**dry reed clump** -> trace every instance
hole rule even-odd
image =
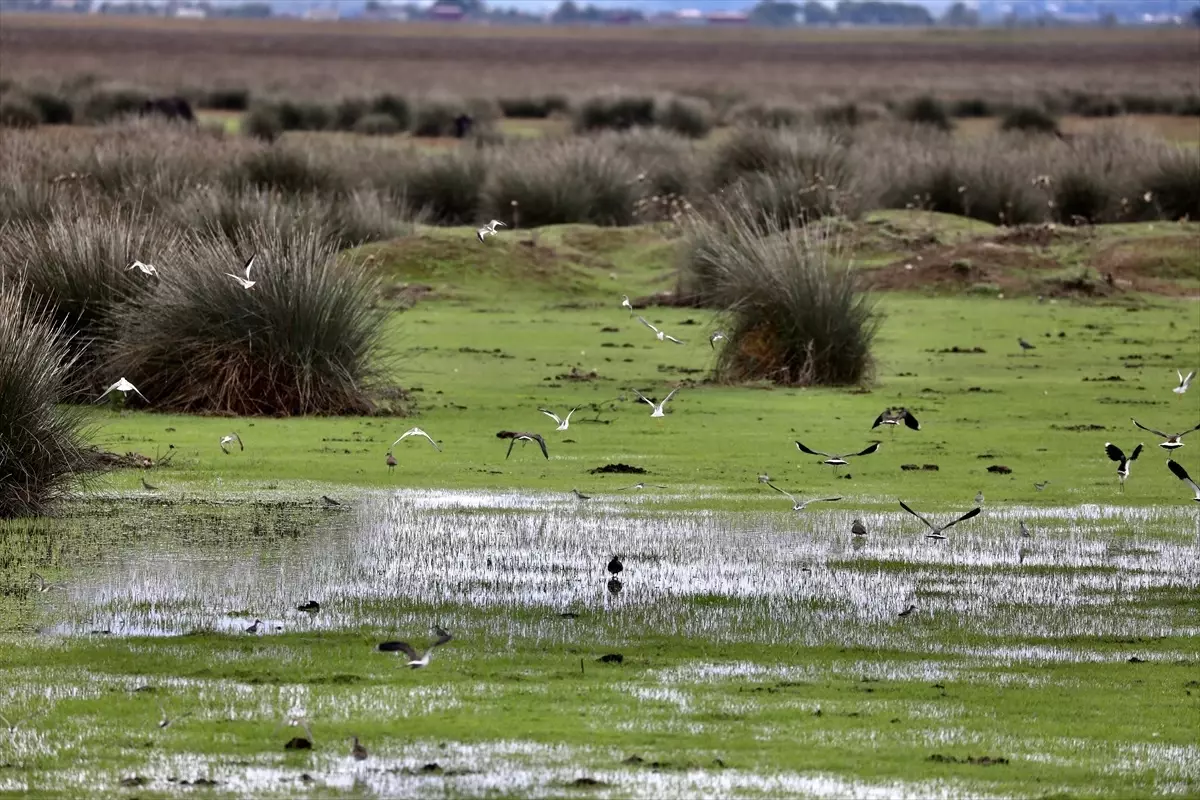
[[[58,208],[45,222],[27,221],[10,224],[0,237],[0,271],[9,282],[19,281],[33,300],[43,305],[53,322],[68,334],[76,361],[70,388],[76,391],[91,390],[99,351],[113,316],[124,306],[133,305],[152,291],[157,279],[126,267],[135,260],[166,265],[174,258],[177,231],[160,218],[136,209],[110,208],[92,200]]]
[[[484,154],[474,150],[455,150],[416,158],[402,178],[404,202],[414,209],[419,209],[425,219],[434,224],[447,225],[461,225],[472,224],[478,219],[482,202],[482,190],[488,176],[488,164]]]
[[[746,216],[745,204],[717,209],[712,220],[692,219],[687,246],[693,255],[703,253],[703,259],[685,263],[685,269],[699,267],[701,271],[689,280],[705,298],[722,309],[728,342],[719,352],[713,378],[729,382],[766,379],[781,385],[852,385],[869,380],[874,365],[871,350],[880,318],[869,296],[856,287],[856,273],[841,252],[833,228],[820,224],[790,230]]]
[[[62,405],[68,394],[73,366],[69,336],[61,323],[55,325],[43,304],[29,300],[29,294],[19,282],[0,277],[0,519],[44,514],[54,502],[67,494],[78,472],[86,468],[87,452],[81,411]]]
[[[604,226],[623,226],[635,223],[642,192],[632,160],[601,140],[580,139],[555,142],[551,144],[532,143],[505,149],[503,154],[493,153],[488,182],[484,192],[484,204],[487,214],[515,226],[528,227],[572,223],[587,223]]]
[[[383,312],[374,305],[376,283],[360,265],[341,260],[328,234],[314,227],[282,237],[277,229],[261,228],[251,231],[238,248],[225,236],[195,235],[189,237],[170,280],[161,281],[144,303],[123,309],[116,320],[115,331],[106,361],[112,374],[127,375],[161,410],[248,415],[358,414],[374,411],[370,395],[379,373]],[[254,289],[246,290],[223,273],[236,271],[252,252],[257,253]]]

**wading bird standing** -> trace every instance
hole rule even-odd
[[[244,288],[248,290],[252,288],[256,282],[249,279],[251,270],[254,264],[257,254],[253,254],[247,261],[243,268],[245,276],[244,278],[238,275],[230,273],[224,273],[236,281]]]
[[[256,634],[260,631],[260,626],[263,626],[264,624],[261,620],[256,618],[253,624],[245,628],[245,633]]]
[[[136,259],[127,267],[127,271],[136,268],[144,274],[157,276],[158,272],[157,268],[151,264],[144,263]]]
[[[1034,482],[1034,488],[1039,492],[1044,490],[1052,481],[1047,480],[1040,482]]]
[[[324,506],[329,507],[336,507],[341,505],[340,502],[326,495],[322,495],[321,498]]]
[[[95,402],[98,402],[114,390],[122,393],[123,397],[127,400],[127,396],[130,391],[134,392],[145,401],[149,402],[141,392],[130,382],[123,377],[106,389]]]
[[[946,538],[944,532],[958,523],[972,518],[976,516],[981,512],[981,508],[977,507],[955,519],[941,526],[935,526],[926,518],[906,505],[903,501],[900,501],[900,505],[905,511],[921,520],[930,530],[930,534],[926,534],[926,538],[941,540]]]
[[[149,484],[142,476],[141,483],[144,490],[151,491],[158,491],[159,487]]]
[[[544,408],[539,408],[539,411],[553,419],[557,424],[556,431],[564,431],[568,430],[571,416],[578,407],[575,407],[567,414],[565,418],[561,418],[553,412]]]
[[[871,427],[873,429],[881,425],[886,425],[894,427],[903,424],[907,427],[913,430],[920,430],[920,424],[913,414],[905,408],[888,408],[877,417]]]
[[[1166,441],[1159,444],[1159,447],[1168,450],[1173,450],[1184,446],[1184,442],[1180,441],[1183,436],[1196,430],[1200,430],[1200,424],[1191,429],[1172,435],[1144,426],[1135,419],[1131,418],[1134,424],[1139,428],[1163,437]]]
[[[905,618],[917,611],[917,606],[909,603],[903,611],[899,612],[898,617]]]
[[[386,463],[388,467],[389,473],[393,472],[398,462],[397,461],[393,453],[389,450],[386,457]]]
[[[548,460],[548,450],[544,439],[540,434],[527,432],[523,432],[501,431],[496,434],[497,438],[506,439],[510,439],[510,444],[506,456],[506,461],[511,454],[513,447],[517,441],[527,442],[532,441],[537,442],[545,458]]]
[[[392,444],[389,448],[389,454],[394,447],[406,438],[410,436],[419,436],[425,438],[438,452],[442,452],[440,446],[424,431],[418,427],[414,427],[403,434],[396,440]]]
[[[608,563],[606,569],[614,577],[624,570],[623,563],[619,555],[614,555]]]
[[[635,389],[631,390],[644,402],[652,406],[653,410],[651,416],[652,418],[665,417],[664,409],[665,405],[678,390],[678,387],[670,392],[661,402],[656,404],[651,400],[647,398]]]
[[[591,495],[586,495],[581,492],[576,488],[573,488],[572,491],[577,500],[586,500],[591,499]]]
[[[1173,460],[1168,459],[1167,466],[1174,475],[1190,487],[1194,494],[1194,500],[1200,503],[1200,487],[1188,474],[1183,466]]]
[[[480,242],[484,242],[486,236],[491,235],[493,236],[497,234],[496,226],[507,227],[503,222],[494,219],[477,230],[477,237]]]
[[[1125,482],[1129,475],[1131,462],[1137,459],[1142,450],[1144,445],[1140,443],[1135,447],[1130,456],[1126,457],[1122,450],[1112,443],[1106,443],[1105,448],[1106,454],[1111,461],[1118,462],[1117,472],[1120,482],[1120,491],[1123,492]]]
[[[244,445],[240,437],[235,431],[222,437],[219,442],[222,450],[227,454],[229,453],[228,445],[230,445],[235,441],[239,444],[239,449],[244,451]]]
[[[872,454],[877,451],[881,444],[880,442],[875,442],[864,449],[856,453],[840,454],[830,454],[820,451],[816,451],[807,447],[797,440],[795,443],[800,451],[810,455],[821,456],[825,456],[826,460],[822,462],[823,464],[837,467],[849,464],[845,459],[852,457],[863,456]]]
[[[1030,343],[1023,338],[1019,337],[1018,341],[1019,345],[1023,352],[1024,355],[1028,350],[1036,349],[1035,346]]]
[[[400,641],[389,641],[378,644],[378,650],[385,652],[403,652],[408,658],[406,665],[414,669],[426,667],[435,648],[445,644],[452,640],[452,635],[436,625],[434,630],[437,638],[423,654],[419,654],[410,644]]]
[[[866,536],[868,532],[864,524],[858,519],[853,519],[851,529],[852,535],[859,537]]]
[[[351,754],[354,759],[360,761],[368,758],[368,753],[365,747],[360,742],[358,736],[352,736],[353,744]]]
[[[798,512],[803,510],[810,504],[814,502],[831,502],[841,500],[841,497],[817,498],[801,502],[793,495],[768,482],[767,485],[776,491],[788,497],[793,504],[792,510]]]
[[[1181,395],[1185,393],[1190,386],[1190,384],[1196,373],[1193,371],[1189,372],[1187,376],[1185,376],[1177,369],[1177,373],[1180,382],[1178,387],[1173,389],[1173,392]]]
[[[681,345],[685,342],[667,334],[653,325],[643,317],[639,316],[636,318],[644,325],[648,327],[655,332],[656,338],[660,341],[668,340]]]

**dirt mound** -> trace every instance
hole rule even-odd
[[[1056,270],[1059,266],[1050,258],[1023,248],[988,240],[930,249],[918,256],[897,261],[880,268],[864,273],[862,280],[866,288],[904,291],[931,287],[963,290],[979,284],[994,286],[1001,290],[1024,288],[1029,285],[1028,277],[1022,273]]]

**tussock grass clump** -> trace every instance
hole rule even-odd
[[[35,127],[43,121],[38,111],[29,100],[14,93],[8,93],[0,101],[0,127],[15,128],[30,128]]]
[[[355,123],[353,128],[354,132],[365,135],[384,136],[396,135],[402,131],[401,127],[394,117],[388,114],[372,112],[360,117]]]
[[[655,121],[656,97],[648,94],[634,94],[617,91],[611,91],[587,96],[576,104],[574,116],[574,127],[577,132],[584,132],[600,130],[626,130],[637,127],[652,127]]]
[[[1149,193],[1148,201],[1161,213],[1154,215],[1176,220],[1186,218],[1195,221],[1200,219],[1200,153],[1194,148],[1172,147],[1160,155],[1144,174],[1142,182]]]
[[[173,254],[177,231],[158,218],[133,209],[109,208],[93,201],[58,208],[46,223],[20,222],[11,225],[0,239],[0,268],[9,280],[22,279],[24,289],[36,302],[43,303],[53,322],[69,334],[78,360],[74,388],[84,389],[96,360],[96,344],[108,334],[109,323],[118,309],[149,294],[157,279],[126,268],[135,258],[149,263],[168,262]]]
[[[81,412],[61,405],[69,391],[68,386],[73,363],[67,334],[62,325],[53,323],[42,305],[28,300],[27,293],[19,283],[0,278],[0,519],[43,515],[55,501],[66,495],[77,473],[85,467],[87,454]]]
[[[495,159],[485,193],[485,209],[495,218],[514,224],[514,211],[519,217],[519,226],[528,227],[572,223],[588,223],[604,226],[630,226],[636,219],[641,189],[634,166],[630,159],[601,141],[562,141],[550,146],[539,143],[525,146]]]
[[[691,198],[698,192],[700,184],[700,161],[695,144],[689,139],[667,131],[656,129],[636,129],[628,132],[610,133],[598,140],[630,159],[636,170],[638,181],[647,200],[660,203]]]
[[[701,98],[677,96],[673,95],[657,100],[654,115],[655,124],[659,127],[690,138],[700,139],[709,134],[714,124],[714,115],[711,105]]]
[[[230,187],[248,186],[288,193],[310,193],[315,192],[336,193],[345,188],[342,173],[332,164],[301,148],[279,145],[250,151],[227,167],[223,182]]]
[[[68,99],[52,92],[46,91],[34,91],[29,94],[29,102],[37,109],[43,124],[60,125],[71,124],[75,119],[74,107]]]
[[[143,104],[150,96],[146,90],[137,87],[116,85],[96,87],[89,92],[83,101],[82,112],[83,119],[91,123],[101,123],[108,122],[120,117],[139,113]]]
[[[231,87],[227,86],[211,89],[204,93],[198,103],[202,107],[216,110],[233,111],[246,111],[250,105],[250,90],[244,87]]]
[[[412,135],[422,137],[450,137],[456,134],[455,121],[461,114],[466,114],[472,118],[472,130],[487,129],[500,115],[499,107],[492,101],[485,99],[476,99],[466,100],[457,96],[446,94],[431,94],[419,99],[416,104],[412,125]]]
[[[928,95],[923,95],[912,99],[901,108],[898,114],[899,118],[907,122],[930,127],[938,130],[947,131],[953,129],[953,123],[945,106],[940,100]]]
[[[240,131],[247,136],[269,143],[276,141],[284,131],[282,120],[274,107],[264,104],[255,105],[242,119]]]
[[[404,203],[418,210],[432,223],[446,225],[464,225],[474,223],[478,218],[482,200],[482,189],[488,173],[487,163],[482,155],[473,151],[457,150],[421,158],[411,166],[404,178]]]
[[[731,121],[742,125],[775,128],[781,128],[798,126],[808,118],[808,113],[803,107],[795,103],[779,102],[750,102],[736,105],[731,109],[728,115]]]
[[[1059,130],[1057,121],[1053,115],[1041,108],[1034,106],[1017,106],[1007,111],[1002,118],[1000,126],[1001,131],[1017,131],[1030,133],[1057,134]]]
[[[542,119],[547,118],[556,113],[566,113],[569,109],[569,102],[565,96],[553,94],[548,95],[500,98],[498,102],[501,111],[506,118]]]
[[[117,333],[108,360],[111,371],[139,383],[158,409],[182,412],[210,412],[243,415],[358,414],[373,411],[369,393],[378,374],[383,317],[374,304],[376,284],[360,266],[340,260],[326,232],[313,228],[282,238],[276,230],[256,230],[238,249],[226,237],[192,236],[170,281],[160,282],[151,298],[136,308],[127,308],[117,321]],[[255,288],[247,291],[223,274],[244,263],[250,251],[257,252]]]
[[[823,225],[788,230],[747,217],[739,206],[721,209],[712,221],[695,220],[689,236],[693,253],[703,252],[701,281],[708,284],[703,294],[723,308],[728,342],[719,352],[713,378],[729,382],[767,379],[780,385],[853,385],[868,381],[873,371],[872,345],[880,319],[869,296],[856,287],[855,271],[841,253],[835,233]]]
[[[769,173],[792,169],[806,174],[834,177],[844,169],[847,158],[847,140],[843,137],[825,129],[793,130],[752,126],[736,129],[714,149],[709,168],[711,188],[718,189],[730,185],[743,176],[754,173]]]

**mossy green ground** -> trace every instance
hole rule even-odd
[[[285,632],[262,638],[200,631],[180,637],[105,637],[5,634],[0,643],[0,712],[17,728],[0,739],[0,790],[35,796],[169,795],[192,791],[162,780],[122,790],[117,781],[138,773],[218,780],[210,795],[394,796],[432,785],[450,795],[523,796],[531,784],[555,795],[840,794],[1119,797],[1196,792],[1195,732],[1200,722],[1196,594],[1186,582],[1123,602],[1096,588],[1113,616],[1172,607],[1169,636],[986,637],[948,617],[914,622],[910,647],[898,649],[728,642],[623,626],[622,618],[521,620],[542,633],[514,637],[505,626],[530,611],[484,611],[428,670],[407,671],[371,648],[384,632],[373,628]],[[1200,421],[1200,393],[1173,394],[1177,370],[1200,369],[1200,308],[1194,298],[1126,292],[1102,300],[1038,299],[1033,292],[881,292],[877,375],[868,388],[804,389],[705,384],[713,353],[706,336],[722,323],[704,310],[650,307],[638,311],[687,343],[660,343],[618,303],[672,287],[673,242],[666,228],[607,231],[570,226],[474,242],[471,230],[431,230],[411,239],[362,248],[392,288],[387,343],[395,357],[392,377],[412,392],[413,418],[232,419],[96,410],[95,440],[111,451],[174,455],[166,467],[103,474],[88,489],[106,495],[140,495],[143,476],[167,499],[243,497],[257,489],[293,490],[304,499],[392,487],[607,492],[644,479],[684,495],[659,509],[780,510],[781,499],[755,480],[761,471],[805,497],[837,492],[850,509],[895,509],[898,498],[930,511],[965,510],[980,489],[989,508],[1099,504],[1184,506],[1190,495],[1165,469],[1166,454],[1130,418],[1174,433]],[[64,584],[121,539],[71,540],[76,521],[0,526],[0,560],[12,584],[3,605],[10,629],[25,630],[64,592],[29,593],[20,575],[33,566]],[[1200,282],[1196,226],[1101,228],[1091,240],[1037,246],[1068,267],[1113,244],[1159,248],[1182,295]],[[995,232],[934,214],[880,216],[850,238],[866,270],[904,259],[928,232],[950,244]],[[284,752],[280,711],[294,704],[318,718],[315,752]],[[796,450],[795,439],[830,453],[853,451],[878,438],[880,452],[851,463],[849,481]],[[1148,445],[1122,495],[1102,447]],[[134,505],[96,508],[130,541],[154,518]],[[1091,659],[982,658],[978,652],[1046,646],[1087,651]],[[895,404],[915,411],[923,430],[869,430],[877,413]],[[543,432],[552,458],[519,444],[506,461],[500,429]],[[390,442],[414,424],[428,430],[445,452],[411,438],[398,446],[394,475],[383,463]],[[680,384],[666,419],[652,419],[628,388],[659,398]],[[487,775],[524,768],[535,771],[530,783],[479,786]],[[579,405],[568,432],[556,432],[538,406],[562,412]],[[643,467],[647,476],[593,475],[589,469],[617,462]],[[359,768],[348,757],[350,734],[362,736],[373,756]],[[224,455],[217,440],[235,429],[247,447]],[[1174,455],[1196,475],[1195,439]],[[469,775],[422,776],[427,761]],[[722,614],[721,601],[698,602],[696,613]],[[935,584],[954,592],[955,571],[947,568]],[[608,651],[625,656],[620,666],[596,663]],[[938,464],[938,471],[901,471],[909,464]],[[581,776],[603,781],[598,787],[572,785]],[[160,706],[178,721],[162,730]],[[879,562],[880,575],[907,565]],[[1037,346],[1023,355],[1019,335]]]

